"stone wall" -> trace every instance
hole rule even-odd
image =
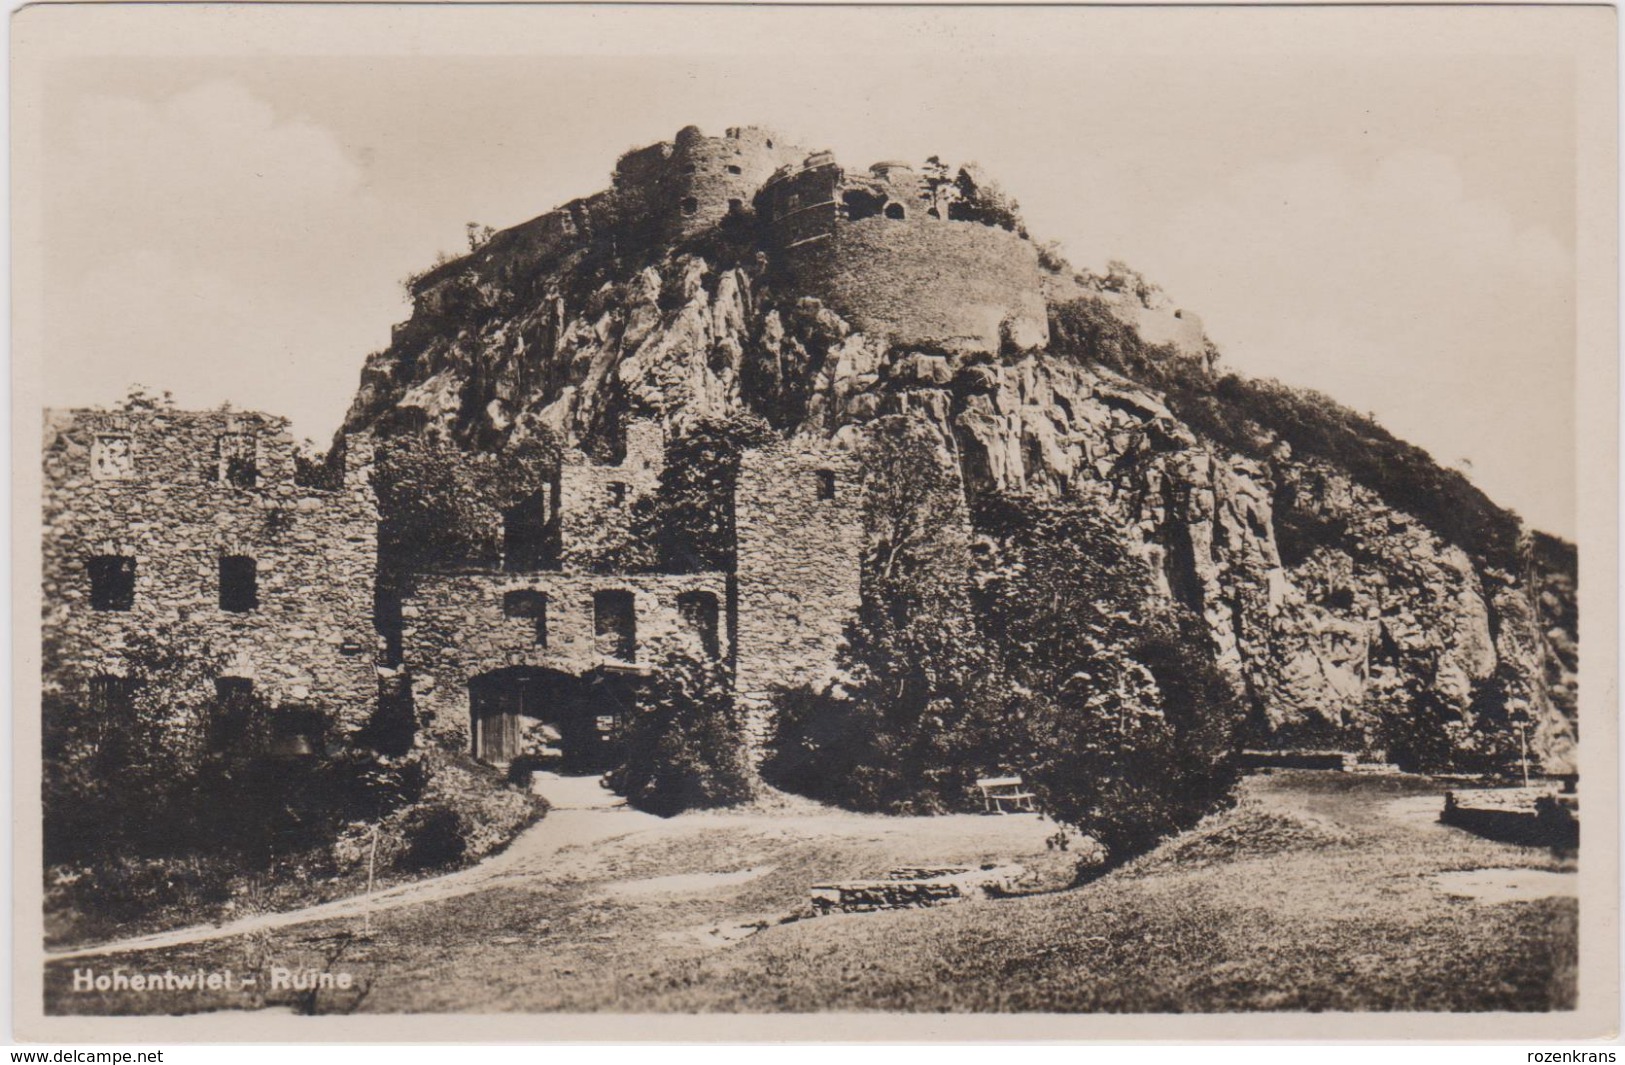
[[[600,669],[647,674],[667,653],[684,652],[697,657],[705,652],[704,641],[680,608],[679,595],[698,592],[714,597],[718,610],[717,652],[724,658],[731,653],[726,619],[727,579],[720,573],[677,575],[606,575],[567,573],[508,574],[485,572],[419,575],[402,608],[404,658],[410,667],[415,707],[436,740],[457,748],[470,743],[469,680],[483,673],[512,666],[546,668],[578,676]],[[630,591],[636,620],[636,645],[633,659],[626,661],[604,651],[596,635],[594,602],[597,592]],[[539,620],[533,606],[512,617],[515,592],[545,596],[545,616]]]
[[[1040,347],[1048,343],[1048,316],[1036,249],[1020,234],[978,222],[948,220],[946,202],[937,202],[931,183],[909,165],[898,162],[876,163],[866,175],[846,173],[826,151],[780,171],[761,190],[756,202],[780,261],[797,291],[824,300],[860,330],[903,345],[922,344],[968,351],[998,351],[1006,338],[1021,348]]]
[[[333,715],[343,731],[356,729],[370,716],[376,697],[375,655],[379,646],[372,615],[377,556],[377,511],[370,484],[373,443],[365,434],[347,438],[341,488],[326,492],[295,481],[294,446],[284,420],[252,412],[111,411],[47,411],[44,447],[44,639],[60,644],[64,670],[126,675],[125,649],[133,634],[158,634],[228,660],[222,675],[247,678],[274,704],[308,706]],[[134,559],[134,594],[127,610],[94,608],[91,602],[90,559],[98,555]],[[223,556],[247,556],[255,560],[258,607],[242,613],[221,608],[220,561]],[[46,676],[47,686],[67,678]]]
[[[729,213],[751,205],[756,192],[779,167],[805,156],[805,150],[785,143],[773,131],[757,127],[729,128],[723,137],[708,137],[692,126],[679,131],[673,143],[673,194],[675,202],[665,209],[675,208],[676,237],[688,237],[720,222]]]
[[[1041,294],[1036,252],[1030,243],[1003,229],[968,222],[942,221],[916,215],[902,220],[880,217],[837,223],[828,239],[800,244],[784,253],[783,262],[799,290],[824,300],[860,330],[900,345],[922,344],[958,350],[997,352],[1006,334],[1020,348],[1038,347],[1048,343],[1047,311]]]
[[[736,492],[737,550],[737,648],[736,691],[747,713],[748,742],[757,757],[770,730],[774,689],[823,684],[831,678],[844,632],[859,606],[862,535],[858,470],[851,456],[830,446],[800,439],[743,454]]]
[[[653,421],[637,421],[627,427],[624,459],[617,465],[592,465],[578,450],[567,453],[561,466],[556,506],[561,536],[561,558],[567,567],[606,548],[623,544],[630,534],[631,505],[637,498],[656,491],[664,464],[664,443],[662,425]]]

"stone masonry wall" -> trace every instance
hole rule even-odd
[[[805,150],[785,143],[773,131],[754,126],[729,128],[723,137],[706,137],[695,127],[687,127],[676,135],[672,152],[677,236],[688,237],[718,223],[731,212],[749,206],[760,186],[782,165],[805,156]]]
[[[557,510],[560,522],[562,558],[566,567],[604,548],[623,543],[630,534],[630,516],[633,501],[656,490],[664,465],[663,427],[656,421],[637,421],[627,427],[624,459],[617,465],[593,465],[579,452],[567,453],[560,470]]]
[[[807,241],[784,253],[782,260],[799,290],[823,299],[860,330],[900,345],[923,344],[965,351],[997,352],[1005,335],[1022,348],[1042,346],[1048,342],[1047,311],[1041,293],[1036,252],[1030,243],[1005,230],[968,222],[942,221],[917,215],[903,220],[875,216],[856,222],[838,222],[828,240]]]
[[[831,678],[846,626],[859,608],[862,535],[858,470],[850,455],[827,445],[795,440],[744,454],[736,490],[737,554],[737,644],[736,691],[747,716],[748,741],[753,759],[758,758],[770,731],[774,689],[820,684]],[[821,498],[832,476],[834,498]]]
[[[474,572],[420,575],[402,608],[404,659],[410,665],[416,709],[436,740],[454,747],[466,747],[470,741],[469,680],[485,672],[517,665],[551,669],[578,676],[600,668],[646,674],[667,654],[680,651],[697,656],[704,653],[702,637],[684,617],[677,598],[684,593],[709,593],[717,604],[719,656],[725,658],[733,651],[728,642],[726,575],[715,573],[676,575],[606,575],[563,573],[507,574]],[[595,634],[594,596],[603,590],[632,592],[636,623],[636,655],[629,663],[601,650]],[[535,616],[509,616],[504,603],[513,592],[545,595],[545,643],[540,641]]]
[[[125,647],[134,633],[161,634],[195,649],[223,655],[228,663],[220,675],[248,678],[274,704],[304,705],[330,713],[344,731],[356,729],[370,716],[376,697],[375,655],[379,646],[372,615],[377,553],[377,511],[370,484],[373,443],[365,434],[347,438],[341,489],[326,491],[296,484],[293,443],[283,420],[255,412],[47,411],[44,450],[44,639],[59,643],[65,670],[126,675]],[[134,597],[128,611],[93,608],[89,559],[99,555],[126,556],[135,560]],[[247,555],[256,561],[258,607],[242,614],[221,609],[219,559],[227,555]],[[251,488],[221,477],[232,453],[251,458],[256,471]],[[48,686],[67,678],[46,676]]]

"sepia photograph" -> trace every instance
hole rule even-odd
[[[1612,7],[910,7],[59,4],[13,13],[15,1012],[22,1037],[188,1041],[765,1039],[1602,1038],[1618,1026],[1616,14]]]

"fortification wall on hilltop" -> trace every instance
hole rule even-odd
[[[687,127],[676,135],[671,162],[673,198],[661,206],[674,221],[676,237],[689,237],[720,222],[730,213],[750,205],[758,189],[778,168],[804,156],[806,150],[786,144],[772,131],[757,127],[730,128],[723,137],[707,137],[694,127]]]
[[[857,466],[851,456],[830,446],[796,440],[744,453],[735,495],[737,539],[736,598],[736,694],[746,713],[747,743],[753,765],[759,762],[770,728],[774,689],[820,685],[832,677],[844,631],[860,606],[861,492]]]
[[[899,220],[882,217],[837,222],[827,239],[803,243],[785,252],[785,265],[802,291],[824,300],[862,331],[884,336],[896,344],[928,344],[969,351],[999,351],[1004,335],[1020,348],[1040,347],[1048,343],[1047,309],[1041,294],[1036,252],[1030,243],[1002,229],[964,222],[946,222],[917,217]]]
[[[708,136],[692,125],[679,131],[673,139],[630,151],[617,160],[610,189],[565,204],[547,213],[497,233],[477,251],[432,269],[413,283],[413,292],[424,309],[437,314],[439,297],[448,283],[473,265],[484,275],[505,281],[546,268],[605,229],[615,229],[653,243],[667,243],[693,236],[721,222],[729,213],[750,206],[758,190],[776,171],[806,156],[805,149],[785,143],[774,131],[754,126],[728,128],[722,137]]]
[[[974,222],[947,220],[927,181],[904,163],[877,163],[866,176],[849,177],[828,153],[819,153],[775,176],[757,199],[781,265],[799,291],[822,299],[864,332],[884,336],[897,344],[927,344],[966,350],[997,351],[1006,337],[1022,348],[1041,347],[1048,342],[1048,321],[1036,251],[1029,241],[1006,229]]]
[[[377,689],[373,611],[378,516],[370,483],[373,449],[370,435],[347,437],[341,483],[331,491],[296,483],[293,443],[284,420],[253,412],[49,411],[44,448],[44,637],[59,647],[61,674],[46,676],[46,683],[64,683],[71,673],[128,676],[131,638],[164,634],[169,644],[223,660],[219,676],[247,680],[273,704],[324,710],[346,731],[361,727],[372,711]]]

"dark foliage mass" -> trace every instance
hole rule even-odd
[[[1392,506],[1416,517],[1439,535],[1481,561],[1510,571],[1516,566],[1519,523],[1515,515],[1497,506],[1460,473],[1439,466],[1425,451],[1396,438],[1369,417],[1351,411],[1319,392],[1212,371],[1208,360],[1180,357],[1169,349],[1147,346],[1132,327],[1124,324],[1098,298],[1081,298],[1051,307],[1051,321],[1055,352],[1096,362],[1164,393],[1170,410],[1205,438],[1238,453],[1265,460],[1278,440],[1288,443],[1298,458],[1318,458],[1337,465]]]
[[[1128,553],[1115,529],[1076,500],[1046,505],[1020,500],[991,500],[975,514],[989,546],[978,567],[978,613],[989,639],[996,644],[1013,689],[1021,692],[1026,744],[1011,761],[1030,779],[1047,812],[1092,834],[1117,861],[1143,851],[1164,836],[1187,827],[1225,801],[1236,778],[1234,752],[1244,712],[1240,696],[1214,664],[1202,619],[1152,593],[1145,564]]]
[[[869,554],[865,562],[865,603],[849,637],[842,678],[830,687],[784,693],[764,776],[786,789],[863,810],[924,812],[973,806],[975,778],[1017,771],[1039,791],[1045,812],[1094,836],[1118,859],[1141,852],[1166,834],[1188,826],[1223,802],[1236,778],[1233,755],[1242,715],[1240,698],[1214,664],[1202,620],[1156,599],[1143,563],[1128,554],[1117,531],[1079,502],[1045,504],[1013,499],[988,499],[975,511],[976,550],[964,540],[954,472],[944,464],[929,428],[901,420],[880,426],[864,456]]]
[[[744,753],[745,736],[741,716],[733,698],[724,666],[674,654],[663,661],[641,691],[636,712],[625,726],[623,762],[608,774],[607,783],[634,807],[666,817],[687,810],[729,805],[748,799],[750,788]]]

